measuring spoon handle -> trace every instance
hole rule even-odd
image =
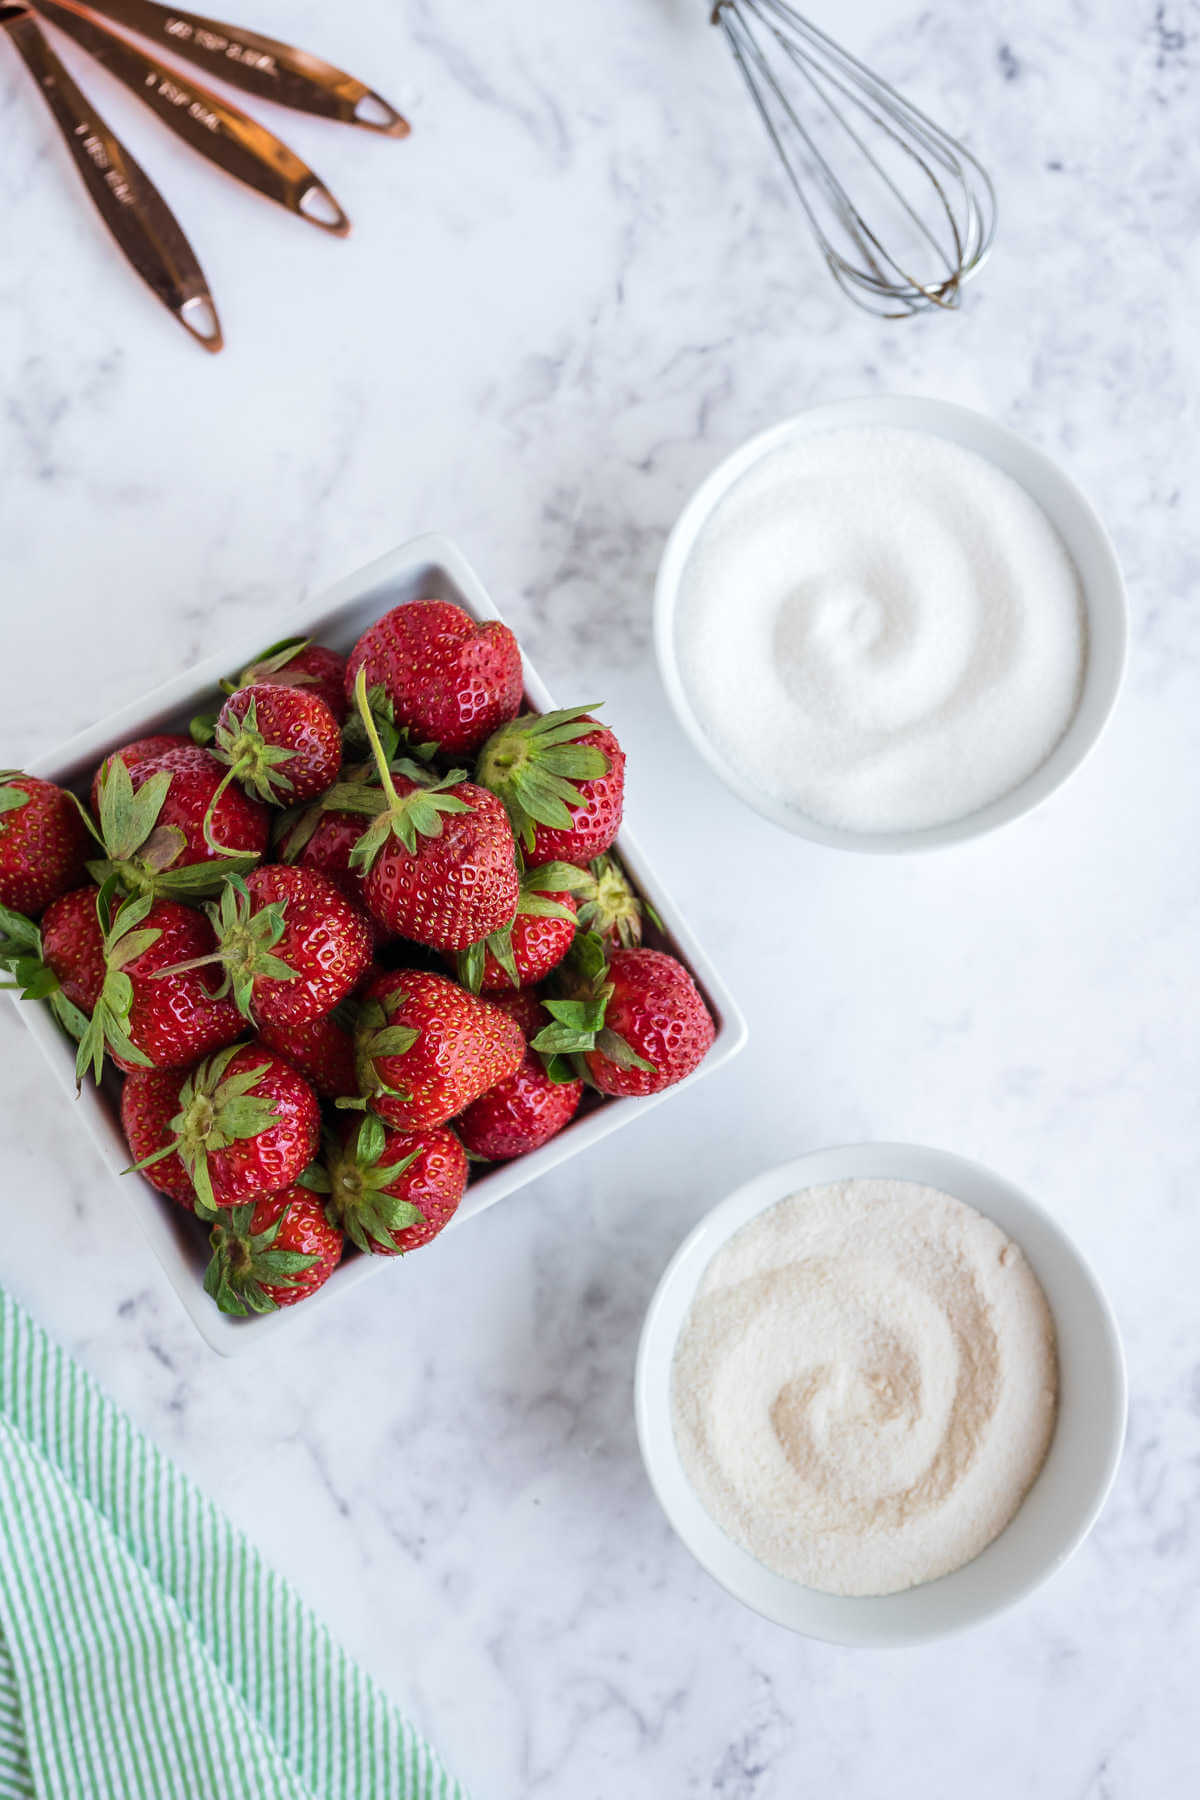
[[[334,235],[346,235],[351,223],[336,199],[308,166],[263,125],[179,69],[167,66],[95,17],[74,0],[33,0],[40,16],[62,30],[138,97],[169,129],[216,166],[283,207]]]
[[[386,100],[351,75],[320,58],[275,39],[193,13],[157,5],[154,0],[87,0],[88,9],[164,46],[235,86],[283,105],[395,137],[407,136],[410,128],[406,120]]]
[[[209,287],[193,250],[169,207],[137,162],[122,145],[63,66],[26,4],[0,4],[0,26],[7,30],[53,116],[93,202],[121,251],[140,277],[197,342],[213,353],[223,348],[221,328]]]

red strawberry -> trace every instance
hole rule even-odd
[[[120,755],[111,758],[102,773],[99,795],[99,822],[107,860],[89,867],[101,880],[114,873],[131,892],[152,891],[178,900],[219,892],[229,872],[247,872],[267,848],[270,828],[269,809],[234,786],[217,796],[227,770],[207,749],[189,745],[145,759],[128,769]],[[231,854],[226,856],[205,841],[205,824],[211,809],[212,832]]]
[[[533,1040],[533,1047],[548,1057],[582,1059],[591,1082],[602,1092],[617,1096],[654,1094],[684,1079],[700,1064],[714,1040],[715,1025],[687,969],[669,954],[647,949],[617,950],[606,960],[600,939],[585,933],[577,942],[567,983],[568,999],[548,999],[545,1004],[555,1021]]]
[[[89,1066],[98,1082],[107,1052],[124,1072],[137,1067],[179,1068],[231,1043],[244,1033],[244,1022],[233,1003],[214,998],[212,977],[207,970],[192,969],[180,974],[160,973],[181,960],[209,954],[215,940],[204,916],[176,902],[154,900],[150,894],[114,905],[113,891],[85,888],[63,897],[48,910],[42,925],[43,961],[57,978],[63,994],[88,1017],[79,1045],[76,1068],[79,1079]]]
[[[227,699],[215,723],[213,754],[228,767],[227,781],[233,780],[265,802],[289,806],[309,800],[326,791],[336,780],[343,760],[339,722],[321,697],[307,689],[264,685],[243,687]]]
[[[278,1193],[266,1195],[226,1210],[215,1218],[210,1237],[213,1255],[204,1279],[204,1288],[224,1313],[240,1316],[277,1310],[308,1298],[326,1283],[342,1256],[344,1234],[328,1220],[322,1198],[302,1185],[293,1185]]]
[[[333,1012],[304,1023],[284,1026],[264,1022],[259,1029],[260,1040],[294,1066],[313,1086],[323,1099],[357,1098],[358,1090],[353,1032]]]
[[[577,927],[576,902],[571,888],[591,882],[587,873],[560,862],[526,872],[521,878],[517,915],[510,925],[460,952],[455,962],[459,980],[473,992],[503,991],[534,986],[562,962],[571,948]]]
[[[583,866],[609,850],[622,820],[625,756],[613,732],[593,720],[587,711],[567,709],[540,716],[529,714],[501,727],[486,743],[477,762],[476,779],[503,798],[515,834],[530,859],[540,862],[559,860]]]
[[[339,724],[346,718],[347,706],[344,688],[345,659],[332,650],[304,639],[288,639],[266,650],[247,667],[236,681],[221,684],[228,694],[252,685],[269,685],[299,689],[315,694],[330,708]]]
[[[51,904],[43,918],[43,929],[33,920],[0,905],[0,969],[14,978],[0,985],[18,991],[25,1000],[44,1000],[61,1027],[78,1043],[88,1030],[88,1016],[104,982],[103,952],[95,905],[98,890],[92,887],[75,890]],[[53,936],[69,948],[63,960],[65,978],[61,980],[46,958],[44,938],[47,923]]]
[[[487,940],[480,985],[483,992],[535,985],[560,964],[572,945],[576,928],[574,898],[566,891],[549,891],[540,893],[526,892],[519,903],[517,917],[507,930],[508,942],[504,943],[505,932],[499,933]],[[525,901],[541,902],[562,909],[556,913],[528,908]]]
[[[357,987],[372,960],[373,935],[368,921],[329,880],[313,871],[270,865],[252,871],[246,880],[231,875],[219,900],[206,908],[218,946],[204,961],[223,964],[226,973],[217,993],[229,993],[245,1018],[287,1029],[307,1023],[331,1011]]]
[[[505,721],[515,717],[521,705],[523,679],[520,652],[510,628],[494,620],[478,624],[462,609],[448,601],[429,599],[396,606],[368,628],[352,651],[346,668],[346,695],[353,700],[357,675],[363,670],[367,689],[383,688],[393,708],[395,724],[417,740],[432,739],[446,756],[472,753]]]
[[[600,1090],[612,1094],[651,1094],[684,1079],[700,1064],[711,1046],[715,1033],[714,1022],[688,971],[671,955],[649,949],[617,950],[609,959],[608,981],[612,988],[605,1019],[605,1029],[596,1049],[587,1055],[588,1069]],[[604,1041],[606,1032],[615,1033],[639,1058],[651,1064],[653,1071],[626,1066],[618,1045],[615,1049]]]
[[[379,1119],[370,1116],[347,1126],[342,1143],[329,1158],[330,1214],[361,1251],[390,1256],[417,1249],[432,1240],[454,1216],[465,1191],[468,1173],[467,1155],[453,1133],[440,1129],[415,1134],[388,1130]]]
[[[178,1071],[134,1070],[124,1081],[121,1097],[121,1119],[125,1137],[136,1167],[158,1153],[171,1135],[172,1125],[180,1110],[180,1091],[183,1079]],[[178,1154],[173,1152],[145,1166],[142,1171],[152,1186],[190,1211],[195,1204],[196,1192],[191,1179]]]
[[[278,846],[280,863],[322,875],[336,887],[367,922],[371,932],[373,948],[378,948],[386,933],[368,909],[362,873],[350,864],[351,854],[363,835],[364,821],[362,815],[334,810],[326,811],[319,800],[313,807],[300,813],[294,825],[289,826]]]
[[[519,893],[514,844],[503,806],[489,792],[468,782],[449,783],[435,790],[395,777],[396,808],[375,823],[396,834],[366,843],[379,846],[369,862],[370,850],[362,852],[365,895],[372,914],[386,930],[444,952],[454,952],[509,925],[516,915]]]
[[[364,872],[364,891],[372,914],[387,930],[443,952],[456,952],[512,923],[520,896],[515,847],[504,809],[494,795],[462,779],[459,771],[432,785],[415,763],[407,762],[393,776],[368,705],[362,672],[355,695],[376,763],[381,787],[360,790],[373,816],[350,860]]]
[[[97,913],[98,888],[88,885],[74,890],[53,903],[42,919],[40,952],[43,965],[52,971],[67,999],[84,1013],[90,1015],[99,1000],[106,974],[104,936]]]
[[[565,1058],[545,1058],[529,1050],[515,1074],[494,1087],[467,1108],[456,1124],[468,1152],[485,1160],[504,1160],[541,1146],[571,1121],[581,1101],[584,1084],[580,1078],[573,1078]],[[489,995],[489,999],[519,1024],[528,1044],[553,1021],[539,996],[528,990]]]
[[[571,1122],[580,1104],[584,1087],[582,1079],[555,1082],[540,1057],[528,1050],[518,1070],[469,1105],[457,1122],[458,1133],[465,1148],[471,1155],[487,1161],[511,1160],[543,1146]]]
[[[481,1094],[517,1069],[525,1052],[521,1029],[501,1010],[438,975],[406,969],[383,974],[366,990],[356,1030],[356,1049],[360,1091],[371,1109],[399,1130],[424,1130],[444,1123]]]
[[[525,1038],[530,1041],[546,1026],[551,1022],[551,1017],[540,998],[527,988],[518,991],[496,992],[487,996],[489,1002],[503,1011],[519,1025]]]
[[[190,1178],[198,1210],[209,1211],[284,1189],[294,1183],[315,1156],[320,1136],[320,1112],[315,1092],[291,1066],[257,1042],[225,1048],[185,1074],[159,1077],[175,1085],[175,1114],[167,1115],[166,1088],[147,1088],[148,1074],[138,1070],[128,1078],[122,1100],[122,1116],[137,1168],[144,1170],[153,1184],[179,1199],[179,1164]],[[133,1083],[139,1084],[127,1114],[126,1101]]]
[[[0,905],[32,918],[41,914],[49,904],[83,881],[90,844],[89,834],[73,798],[51,782],[14,772],[0,773]]]
[[[367,908],[362,872],[350,865],[351,854],[365,832],[363,815],[343,811],[315,808],[302,816],[283,838],[279,846],[282,859],[286,863],[323,874],[337,886],[353,904],[366,912]]]
[[[90,791],[90,803],[93,814],[99,818],[99,796],[101,783],[113,759],[118,757],[130,771],[139,764],[180,748],[193,748],[193,740],[185,734],[161,733],[141,738],[110,753],[99,766],[93,778]]]

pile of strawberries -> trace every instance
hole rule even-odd
[[[394,608],[366,631],[348,659],[305,640],[278,644],[230,683],[218,714],[193,721],[191,736],[155,735],[113,750],[96,773],[88,803],[40,778],[0,772],[0,965],[26,998],[42,1000],[78,1045],[77,1074],[99,1080],[108,1062],[125,1074],[120,1110],[134,1169],[207,1226],[212,1248],[204,1287],[227,1313],[266,1312],[304,1300],[326,1281],[347,1248],[391,1257],[428,1243],[455,1214],[474,1166],[516,1158],[542,1146],[571,1121],[586,1096],[649,1095],[688,1076],[710,1048],[714,1025],[689,974],[675,958],[641,944],[646,908],[610,851],[622,817],[624,756],[616,737],[586,710],[524,714],[521,654],[511,631],[430,598]]]

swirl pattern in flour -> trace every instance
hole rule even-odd
[[[779,1203],[741,1229],[709,1264],[681,1336],[672,1373],[675,1434],[684,1467],[703,1504],[728,1535],[774,1571],[832,1594],[881,1595],[934,1579],[974,1558],[1012,1519],[1042,1466],[1053,1432],[1058,1394],[1053,1321],[1040,1286],[1021,1251],[979,1213],[943,1193],[907,1182],[858,1180],[812,1189]]]
[[[964,817],[1019,785],[1050,755],[1077,709],[1086,657],[1085,618],[1078,574],[1053,525],[1027,491],[983,457],[931,434],[896,428],[844,428],[808,436],[766,455],[733,486],[701,529],[681,580],[676,628],[680,669],[697,719],[731,764],[761,791],[826,825],[865,832],[922,829]]]

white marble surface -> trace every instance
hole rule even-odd
[[[0,1015],[4,1281],[283,1567],[483,1796],[900,1800],[971,1793],[977,1800],[1176,1800],[1200,1780],[1194,1713],[1200,1670],[1197,931],[1200,912],[1197,351],[1200,6],[1180,0],[938,0],[814,0],[814,12],[976,143],[997,176],[1003,217],[997,252],[961,315],[886,326],[852,312],[818,270],[700,0],[498,5],[492,0],[256,0],[245,21],[324,50],[409,108],[416,134],[397,146],[289,117],[282,126],[355,215],[349,243],[325,241],[192,161],[118,94],[108,109],[187,222],[219,295],[230,348],[210,362],[139,291],[92,223],[32,89],[9,52],[0,56],[8,199],[0,291],[3,761],[22,760],[216,645],[231,621],[313,589],[426,527],[458,537],[563,698],[603,694],[632,755],[630,816],[750,1014],[754,1042],[735,1067],[318,1319],[260,1357],[222,1365],[201,1344],[13,1018]],[[659,1516],[638,1462],[629,1399],[636,1330],[656,1276],[691,1221],[745,1173],[819,1143],[894,1134],[987,1160],[1051,1204],[1093,1257],[1123,1321],[1132,1381],[1131,1441],[1100,1528],[1066,1571],[1013,1615],[943,1648],[865,1656],[796,1641],[739,1610],[688,1559]],[[695,480],[747,434],[812,401],[872,390],[927,392],[987,408],[1063,458],[1107,516],[1127,569],[1134,616],[1133,665],[1118,717],[1086,770],[1035,816],[976,846],[919,860],[850,859],[792,842],[740,810],[696,762],[666,712],[647,647],[652,575],[666,529]]]

